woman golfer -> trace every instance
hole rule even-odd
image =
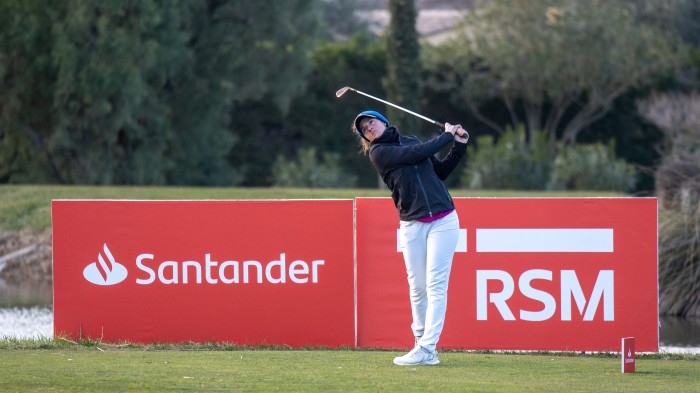
[[[445,132],[434,138],[422,143],[416,137],[404,136],[381,114],[375,111],[364,111],[357,115],[353,124],[353,130],[360,139],[363,152],[369,155],[370,161],[389,189],[400,217],[400,240],[407,273],[413,322],[411,326],[415,339],[415,347],[407,354],[393,359],[396,365],[434,365],[439,363],[436,347],[443,328],[446,309],[448,283],[453,257],[458,240],[459,222],[451,196],[442,181],[451,173],[465,153],[469,135],[460,125],[445,124]],[[440,161],[434,156],[451,141],[455,141],[446,157]]]

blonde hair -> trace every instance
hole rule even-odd
[[[361,136],[361,131],[357,130],[355,126],[355,123],[353,121],[351,128],[351,129],[353,133],[358,139],[360,147],[360,153],[367,155],[370,147],[370,142]]]

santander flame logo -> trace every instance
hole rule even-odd
[[[87,281],[97,285],[112,285],[117,284],[125,280],[128,274],[126,267],[116,261],[105,242],[103,246],[104,255],[106,256],[107,260],[106,262],[102,252],[98,253],[98,262],[94,262],[85,267],[83,271],[83,275]]]

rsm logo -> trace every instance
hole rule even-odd
[[[560,317],[562,321],[572,321],[572,297],[579,312],[583,317],[583,321],[592,321],[602,300],[603,314],[603,321],[614,321],[614,272],[610,270],[600,270],[591,293],[587,300],[574,270],[561,270],[560,275],[560,289],[559,293],[560,311]],[[516,317],[507,301],[513,296],[516,288],[514,279],[509,272],[498,270],[478,270],[476,276],[477,320],[488,320],[487,308],[490,302],[495,306],[503,320],[515,321]],[[539,302],[543,306],[538,310],[519,310],[518,319],[528,321],[544,321],[553,318],[557,309],[557,300],[554,295],[543,290],[535,288],[531,283],[536,280],[553,281],[553,272],[549,270],[533,269],[524,272],[517,280],[518,291],[527,298]],[[489,292],[488,287],[488,281],[497,281],[502,288],[499,292]]]
[[[310,263],[303,260],[295,260],[288,262],[286,253],[281,253],[278,259],[266,262],[261,262],[254,260],[245,260],[241,262],[234,260],[224,260],[220,262],[212,258],[212,253],[205,253],[201,261],[195,260],[166,260],[158,261],[155,255],[151,253],[141,253],[136,257],[134,265],[136,270],[135,284],[148,285],[157,282],[168,285],[175,284],[235,284],[264,283],[279,284],[292,283],[296,284],[319,283],[320,268],[325,265],[325,260],[314,260]],[[116,261],[110,249],[104,243],[103,252],[98,253],[98,262],[91,263],[83,271],[83,275],[86,280],[97,285],[114,285],[122,282],[128,277],[128,270],[124,265]]]
[[[503,320],[545,321],[555,317],[558,296],[561,321],[572,321],[572,305],[575,304],[584,321],[592,321],[600,305],[603,306],[603,321],[614,321],[614,270],[599,270],[593,289],[588,298],[582,288],[575,270],[562,270],[558,272],[560,285],[558,293],[550,293],[535,287],[533,281],[541,280],[553,282],[554,271],[541,269],[532,269],[524,272],[518,277],[513,277],[509,272],[501,270],[477,270],[476,278],[477,320],[488,320],[487,310],[489,304],[493,304]],[[518,253],[614,253],[614,232],[612,228],[528,228],[490,229],[476,230],[476,253],[501,253],[501,255],[518,255]],[[516,291],[517,278],[517,290],[522,296],[540,303],[538,310],[530,310],[518,309],[517,318],[508,302]],[[503,289],[498,292],[489,292],[489,281],[494,281]]]

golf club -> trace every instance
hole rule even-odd
[[[353,91],[354,92],[391,106],[415,116],[434,124],[444,129],[445,125],[442,123],[436,121],[414,112],[392,103],[373,96],[348,86],[339,89],[336,93],[336,97],[340,98],[349,91]]]

